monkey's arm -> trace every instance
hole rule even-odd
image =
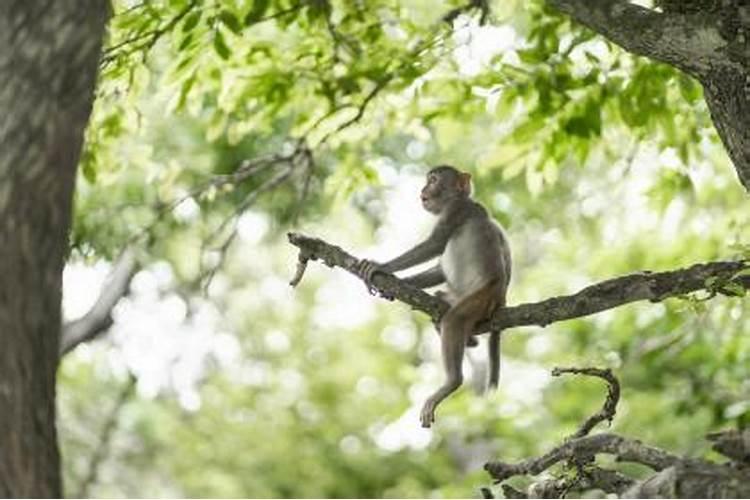
[[[438,264],[433,267],[418,274],[404,278],[403,281],[408,284],[420,288],[427,288],[444,283],[446,280],[445,276],[439,264]]]
[[[379,266],[377,270],[382,272],[391,273],[415,266],[440,255],[444,249],[447,243],[449,234],[444,236],[436,231],[433,231],[429,238],[397,257]]]
[[[463,210],[453,210],[446,217],[441,217],[427,239],[399,256],[383,264],[367,260],[360,261],[357,272],[364,280],[368,290],[372,291],[374,288],[371,283],[375,272],[392,273],[409,268],[427,261],[441,254],[445,248],[454,230],[465,220],[467,213]]]
[[[409,268],[424,262],[441,254],[445,247],[450,236],[450,232],[445,229],[444,224],[439,224],[431,234],[429,238],[401,255],[383,264],[364,259],[358,264],[358,273],[363,279],[367,288],[371,293],[374,289],[372,283],[372,279],[376,272],[390,273]]]

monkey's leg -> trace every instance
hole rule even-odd
[[[444,367],[446,375],[446,381],[435,393],[428,398],[423,407],[420,417],[422,427],[429,428],[435,419],[434,415],[436,407],[448,396],[461,386],[463,381],[462,364],[467,337],[470,333],[472,324],[471,318],[464,315],[455,308],[451,308],[441,322],[441,348]]]
[[[497,283],[491,283],[486,286],[461,299],[450,309],[446,312],[441,321],[441,345],[443,361],[446,374],[446,382],[426,401],[421,414],[421,422],[423,427],[429,427],[434,420],[434,412],[439,403],[457,389],[463,381],[462,368],[463,355],[467,341],[472,335],[477,322],[486,317],[498,300]]]
[[[455,305],[456,300],[455,296],[451,293],[447,291],[439,290],[434,293],[434,296],[452,305]],[[466,341],[466,346],[471,348],[475,347],[479,345],[477,338],[473,335],[468,335]],[[436,330],[439,336],[440,334],[440,328],[439,324],[435,323]]]

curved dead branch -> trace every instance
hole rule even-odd
[[[620,397],[620,385],[618,380],[612,373],[610,369],[590,368],[561,368],[557,367],[552,370],[552,376],[559,376],[566,373],[586,375],[601,378],[607,383],[608,393],[602,408],[596,413],[588,418],[570,438],[573,439],[585,436],[599,423],[606,420],[611,424],[616,412],[616,408]]]
[[[711,296],[716,294],[735,295],[750,287],[750,277],[742,273],[750,268],[750,260],[709,262],[671,271],[655,272],[644,271],[603,281],[585,288],[571,295],[560,296],[533,303],[529,303],[498,309],[489,321],[481,323],[478,327],[478,333],[501,330],[513,327],[534,325],[545,326],[555,322],[586,316],[633,302],[644,300],[658,302],[670,297],[676,297],[703,290]],[[394,275],[377,273],[371,281],[383,296],[396,299],[430,316],[436,323],[449,306],[443,301],[424,291],[408,285]],[[288,233],[289,242],[300,248],[300,257],[305,260],[321,260],[330,267],[340,267],[356,275],[356,266],[359,260],[339,247],[318,239],[295,233]],[[300,281],[303,270],[295,275],[294,285]]]

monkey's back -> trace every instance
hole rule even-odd
[[[472,201],[471,206],[463,207],[467,212],[462,223],[454,230],[440,258],[440,264],[451,292],[460,298],[477,290],[496,278],[505,284],[506,290],[510,279],[510,254],[508,242],[501,226],[489,216],[482,206]]]

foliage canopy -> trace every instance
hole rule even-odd
[[[536,1],[495,3],[415,0],[171,0],[135,2],[117,0],[110,28],[78,183],[71,260],[113,259],[126,245],[138,249],[143,267],[107,341],[83,346],[65,358],[61,371],[61,424],[67,488],[71,494],[292,497],[466,496],[486,480],[480,463],[499,454],[516,459],[541,451],[567,434],[602,401],[597,382],[551,381],[545,373],[554,365],[600,365],[615,368],[622,380],[625,399],[615,429],[683,453],[706,454],[702,432],[750,419],[749,313],[742,297],[704,301],[702,295],[626,307],[592,317],[506,335],[501,391],[484,399],[466,390],[444,407],[435,434],[417,433],[416,404],[439,377],[434,360],[435,336],[426,318],[368,300],[359,282],[318,272],[293,294],[282,285],[293,272],[294,253],[281,237],[288,228],[303,226],[353,249],[372,243],[372,227],[383,227],[379,257],[414,242],[428,222],[403,195],[414,194],[425,165],[451,162],[473,173],[477,196],[509,230],[515,258],[511,303],[571,292],[594,281],[640,269],[660,270],[747,253],[747,203],[709,119],[700,84],[670,67],[630,55]],[[149,301],[175,306],[174,336],[133,320]],[[172,359],[147,366],[138,355],[165,343]]]

